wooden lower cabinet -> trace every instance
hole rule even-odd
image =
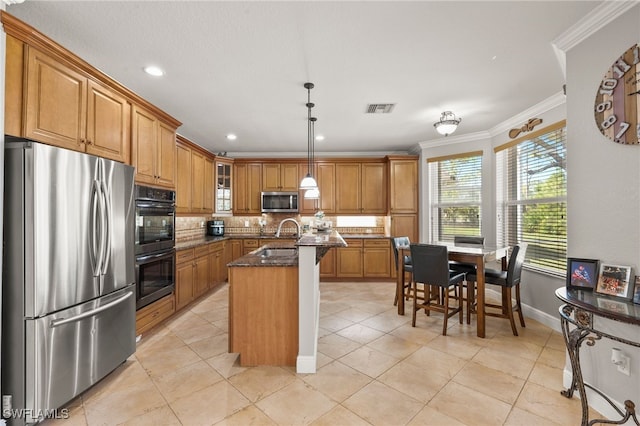
[[[327,251],[323,257],[320,262],[320,278],[334,278],[336,275],[336,255],[337,249],[332,248]]]
[[[346,247],[337,248],[336,275],[339,278],[343,277],[348,278],[363,278],[362,246],[362,239],[344,239],[348,246]]]
[[[231,240],[230,244],[231,260],[229,261],[233,261],[239,258],[243,255],[243,244],[241,240]]]
[[[374,240],[364,240],[363,259],[363,273],[365,277],[374,277],[387,278],[391,276],[391,264],[390,260],[391,252],[389,240],[383,239],[376,239]]]
[[[177,311],[189,304],[194,298],[194,265],[193,261],[194,251],[193,249],[188,249],[186,250],[181,250],[176,253],[176,271],[175,294],[175,307]]]
[[[242,255],[245,255],[259,248],[262,244],[260,240],[258,239],[243,239],[242,243],[243,248]]]
[[[141,335],[171,316],[175,311],[175,299],[172,294],[164,297],[144,307],[136,312],[136,335]]]
[[[194,274],[193,295],[194,299],[202,295],[208,291],[210,287],[209,260],[209,251],[207,245],[196,248],[196,257],[193,264],[194,270]]]
[[[212,288],[226,281],[227,276],[224,250],[225,246],[223,241],[218,243],[213,243],[209,244],[209,288]]]

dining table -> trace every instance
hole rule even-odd
[[[507,257],[509,247],[496,247],[461,244],[456,245],[452,242],[437,241],[426,244],[444,245],[448,248],[448,260],[463,263],[473,264],[476,268],[477,283],[477,296],[476,300],[477,306],[477,336],[484,339],[486,332],[486,328],[484,308],[485,302],[485,263],[490,261],[501,260],[502,271],[507,269]],[[405,295],[403,294],[404,266],[402,259],[406,256],[410,256],[410,246],[398,246],[397,277],[398,315],[404,315],[405,307]]]

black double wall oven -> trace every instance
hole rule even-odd
[[[175,287],[175,191],[167,190],[136,185],[135,190],[136,223],[135,230],[135,250],[136,260],[135,265],[137,293],[136,309],[139,309],[173,292]]]

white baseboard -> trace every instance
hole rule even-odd
[[[316,356],[302,356],[298,355],[296,362],[296,373],[316,373]]]
[[[550,328],[558,332],[561,332],[561,328],[559,316],[554,316],[525,304],[522,304],[523,316],[533,319]],[[491,295],[494,299],[500,300],[501,296],[501,292],[489,288],[485,288],[485,295]]]

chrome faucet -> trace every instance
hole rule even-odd
[[[296,220],[292,218],[285,218],[279,223],[275,236],[277,238],[279,238],[281,230],[282,227],[285,222],[293,222],[296,226],[297,230],[296,237],[302,236],[301,235],[301,227],[299,223]]]

